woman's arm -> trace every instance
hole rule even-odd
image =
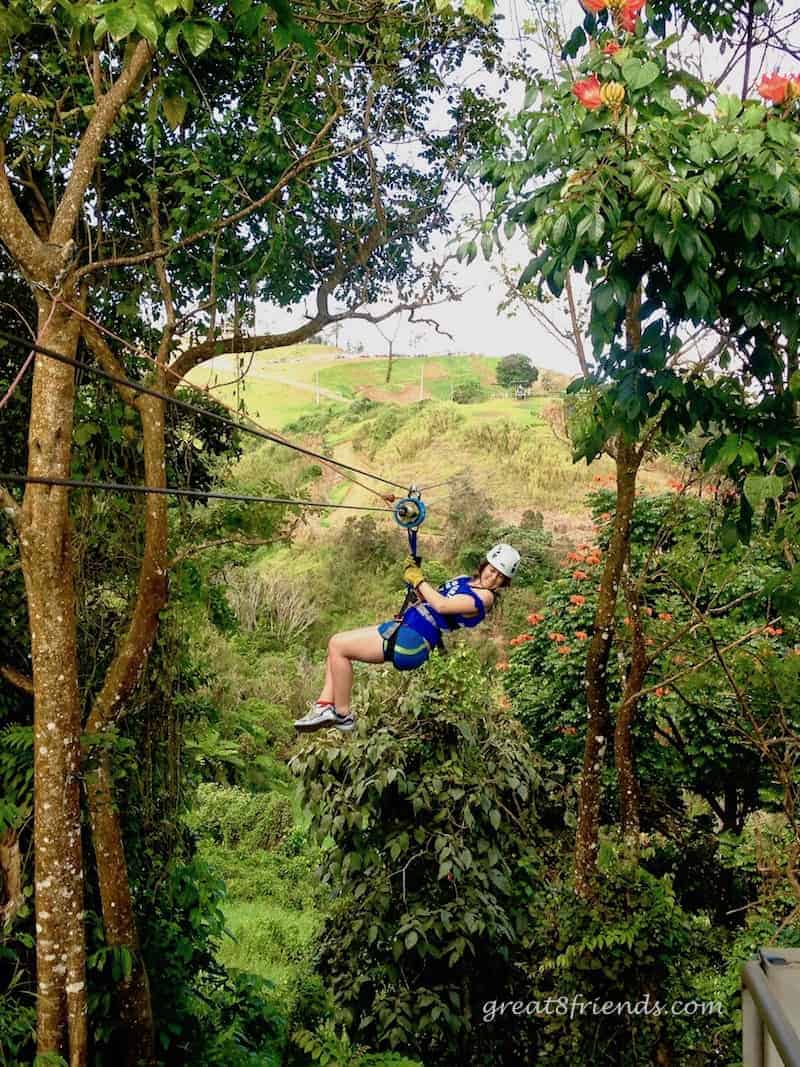
[[[437,589],[424,579],[417,587],[417,592],[421,598],[437,611],[442,614],[459,614],[470,616],[478,614],[473,598],[465,594],[449,597],[440,594]],[[481,598],[487,611],[492,607],[494,599],[492,592],[486,589],[475,589],[475,593]]]

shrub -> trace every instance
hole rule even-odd
[[[338,897],[320,940],[320,970],[329,978],[342,1019],[371,1046],[401,1050],[442,1065],[463,1062],[463,1048],[482,1049],[492,1061],[479,1020],[479,1005],[504,982],[516,934],[513,885],[521,856],[543,839],[534,808],[540,791],[536,759],[519,728],[492,708],[486,697],[486,680],[474,655],[461,646],[445,658],[435,658],[411,682],[400,700],[370,703],[368,729],[349,738],[346,749],[335,743],[310,746],[295,762],[318,837],[331,843],[322,853],[324,882],[334,886]]]
[[[486,390],[478,379],[468,379],[454,386],[452,392],[452,402],[459,404],[467,404],[481,402],[487,400],[488,394]]]
[[[280,794],[252,794],[238,787],[229,787],[206,783],[199,786],[195,803],[188,820],[199,833],[208,835],[215,841],[230,848],[241,844],[250,848],[271,849],[276,848],[292,828],[293,820],[290,800]]]

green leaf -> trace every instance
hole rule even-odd
[[[179,128],[183,122],[187,111],[188,105],[187,99],[181,96],[173,96],[169,97],[165,97],[162,104],[164,113],[168,123],[173,130]]]
[[[793,372],[789,381],[789,387],[790,391],[795,398],[800,398],[800,370],[798,370]]]
[[[658,65],[651,61],[646,61],[636,76],[634,81],[633,88],[638,89],[644,88],[652,83],[659,76],[660,72]]]
[[[759,214],[751,209],[745,211],[742,220],[743,230],[748,240],[752,240],[759,233],[761,222]]]
[[[100,431],[100,426],[92,422],[88,422],[80,425],[75,428],[73,436],[75,443],[79,446],[85,446],[92,437]]]
[[[213,40],[213,31],[208,24],[193,20],[185,20],[180,28],[190,50],[194,56],[198,57],[209,48]]]
[[[750,474],[744,480],[744,493],[752,507],[755,509],[765,503],[767,499],[778,499],[784,490],[783,479],[775,475],[766,475]]]
[[[181,23],[176,23],[169,28],[165,36],[165,45],[168,51],[174,54],[177,52],[178,44],[178,37],[181,31],[182,27]]]
[[[560,242],[566,233],[568,226],[568,216],[565,214],[561,214],[557,219],[553,227],[551,238],[552,242],[556,244]]]
[[[731,132],[727,133],[723,133],[716,137],[712,142],[712,146],[716,155],[721,158],[726,156],[736,148],[738,141],[738,136],[734,133]]]
[[[410,949],[414,947],[418,941],[418,933],[412,930],[406,935],[405,940],[406,949]]]
[[[160,32],[160,26],[155,14],[152,4],[145,0],[138,0],[135,6],[136,22],[136,26],[137,30],[142,37],[154,44],[157,42]]]
[[[132,6],[120,4],[115,4],[104,10],[105,24],[112,38],[116,41],[123,39],[135,30],[137,25],[137,15]]]

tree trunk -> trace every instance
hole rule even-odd
[[[147,1067],[154,1063],[154,1028],[148,975],[141,954],[124,851],[121,821],[113,797],[110,758],[105,752],[88,777],[88,791],[93,839],[98,875],[106,943],[112,948],[128,950],[131,957],[131,969],[127,978],[121,978],[117,988],[119,1017],[122,1029],[120,1045],[126,1067]]]
[[[21,855],[17,830],[7,829],[0,837],[0,923],[11,922],[16,914],[23,900],[22,891],[22,870]]]
[[[624,572],[623,581],[632,632],[632,656],[622,701],[617,712],[614,743],[620,808],[620,823],[623,836],[638,846],[639,820],[639,787],[636,775],[632,739],[632,727],[647,669],[647,661],[638,594],[628,574]],[[622,571],[627,572],[627,561]]]
[[[87,1063],[83,872],[80,823],[81,715],[77,673],[77,641],[68,490],[62,487],[28,484],[25,494],[20,525],[20,553],[27,594],[34,687],[34,817],[37,986],[37,1046],[39,1054],[60,1052],[73,1067]],[[29,433],[28,475],[68,479],[70,470],[74,391],[74,369],[50,359],[37,357],[33,376]],[[39,342],[60,353],[75,357],[78,335],[78,322],[43,298],[39,300]]]
[[[87,775],[88,795],[106,941],[111,947],[128,949],[133,961],[132,972],[118,987],[120,1019],[126,1067],[145,1067],[155,1061],[153,1016],[148,977],[141,952],[124,850],[123,831],[118,807],[114,804],[112,772],[107,752],[101,755],[98,766]],[[89,717],[86,733],[100,735],[114,726],[123,703],[132,692],[144,668],[157,631],[159,614],[167,601],[167,497],[151,494],[146,497],[145,546],[132,618]],[[142,420],[146,484],[158,487],[166,486],[164,419],[164,401],[140,393],[134,402]],[[157,387],[168,391],[161,373]]]
[[[577,895],[590,900],[595,892],[601,786],[601,771],[606,749],[609,721],[607,682],[607,667],[612,641],[614,617],[623,565],[628,555],[637,474],[641,459],[634,445],[620,436],[616,441],[617,495],[614,525],[601,579],[594,622],[594,631],[587,655],[586,682],[588,721],[582,773],[579,783],[579,809],[575,861],[575,888]]]

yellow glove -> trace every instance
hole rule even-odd
[[[403,575],[405,581],[416,589],[425,579],[421,568],[410,555],[405,559],[405,565]]]

